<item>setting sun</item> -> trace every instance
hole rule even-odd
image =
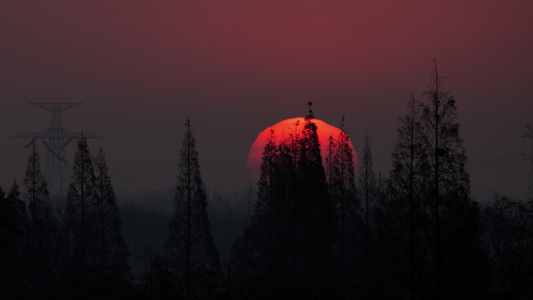
[[[248,170],[253,183],[258,181],[262,155],[264,148],[270,137],[272,129],[274,131],[275,139],[278,141],[289,138],[290,134],[294,135],[296,131],[300,133],[304,129],[305,120],[305,117],[293,118],[282,121],[270,126],[259,133],[250,150],[247,161]],[[321,147],[321,152],[324,163],[328,152],[329,138],[332,137],[334,141],[337,139],[341,130],[338,128],[318,119],[313,119],[312,122],[316,124],[318,136]],[[349,145],[352,150],[355,164],[357,164],[357,155],[350,141]]]

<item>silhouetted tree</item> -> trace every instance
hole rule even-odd
[[[33,142],[31,150],[31,154],[28,160],[23,185],[22,199],[27,203],[28,211],[28,251],[29,279],[33,290],[41,290],[45,288],[51,289],[52,280],[56,275],[55,273],[58,262],[58,244],[56,240],[58,231],[57,222],[52,212],[47,185],[42,172],[37,146]]]
[[[172,285],[171,278],[169,269],[167,265],[168,261],[165,257],[155,253],[149,248],[146,254],[145,269],[142,275],[143,284],[144,290],[143,299],[169,299],[173,296],[171,295]]]
[[[376,212],[377,234],[379,238],[381,257],[388,257],[384,262],[384,273],[381,277],[383,281],[388,281],[386,293],[397,295],[403,298],[418,299],[422,293],[417,289],[427,285],[425,276],[421,278],[418,274],[427,267],[425,263],[427,249],[422,249],[428,244],[427,235],[422,233],[421,229],[428,226],[426,213],[422,213],[421,202],[426,191],[425,184],[429,175],[429,163],[425,148],[426,143],[421,124],[421,106],[417,104],[412,95],[406,114],[400,118],[397,133],[397,140],[393,147],[392,160],[392,169],[386,185],[386,195],[379,200]],[[395,282],[400,284],[391,284]]]
[[[465,169],[467,160],[462,140],[459,135],[459,126],[454,98],[442,90],[440,77],[435,64],[431,82],[426,93],[428,102],[416,106],[413,96],[409,106],[409,112],[399,121],[398,138],[393,150],[392,162],[393,166],[387,186],[387,195],[380,201],[376,215],[381,256],[388,258],[381,261],[384,270],[379,274],[387,297],[422,299],[428,298],[461,299],[482,296],[486,291],[486,262],[480,239],[481,234],[480,213],[477,203],[471,200],[469,176]]]
[[[66,261],[62,270],[61,285],[59,291],[60,297],[67,298],[75,297],[83,299],[127,297],[130,289],[128,281],[128,256],[127,246],[123,238],[121,230],[122,224],[116,204],[116,200],[103,153],[100,151],[94,162],[90,154],[86,138],[82,135],[75,155],[71,182],[67,194],[65,226],[64,233],[66,237]],[[96,165],[97,177],[95,173],[95,163]]]
[[[305,122],[300,141],[300,154],[297,161],[298,191],[296,195],[297,207],[300,211],[299,225],[301,238],[300,247],[303,283],[302,296],[306,298],[326,297],[333,292],[329,288],[331,282],[324,279],[330,271],[332,260],[332,252],[334,228],[334,206],[328,197],[326,179],[318,137],[318,129],[313,120],[315,118],[309,102],[309,113],[305,118]]]
[[[377,181],[375,173],[373,169],[373,162],[370,142],[367,134],[366,133],[363,145],[362,158],[359,168],[359,188],[358,188],[363,208],[363,218],[366,226],[370,229],[371,227],[371,221],[372,211],[375,204],[378,192],[378,188]]]
[[[0,186],[0,289],[3,297],[7,299],[18,299],[23,296],[27,281],[25,275],[27,265],[25,259],[25,239],[27,234],[26,227],[26,214],[24,202],[20,200],[20,194],[18,185],[15,180],[7,196]]]
[[[97,230],[99,249],[100,266],[116,266],[127,267],[129,255],[126,244],[122,235],[122,223],[118,209],[116,205],[116,199],[110,176],[108,174],[108,168],[101,148],[95,160],[95,206],[96,222],[95,226]]]
[[[455,99],[442,89],[440,76],[435,62],[431,82],[426,94],[429,99],[429,103],[423,106],[422,117],[421,121],[425,138],[424,148],[429,159],[429,169],[432,175],[428,177],[424,206],[428,208],[432,233],[432,238],[430,250],[434,260],[434,282],[430,284],[434,287],[434,298],[447,298],[452,296],[465,295],[475,286],[471,283],[466,286],[466,282],[472,279],[472,271],[479,268],[466,268],[468,264],[475,263],[473,259],[465,261],[466,257],[479,250],[479,213],[477,205],[470,198],[470,186],[469,175],[465,169],[467,159],[463,145],[463,141],[459,135],[459,124],[457,120],[457,111]],[[472,252],[463,249],[468,243]]]
[[[295,124],[295,132],[290,134],[288,139],[276,142],[274,132],[264,148],[260,179],[258,183],[258,198],[254,211],[250,227],[246,230],[244,237],[235,244],[232,250],[232,257],[238,260],[233,263],[239,271],[233,272],[244,274],[244,278],[240,276],[240,290],[250,292],[239,296],[245,298],[268,299],[316,298],[325,297],[333,292],[329,288],[334,279],[331,275],[333,259],[333,246],[335,229],[334,216],[334,204],[328,196],[326,178],[317,134],[318,128],[313,121],[314,117],[310,107],[303,129],[298,130],[299,124]]]
[[[424,178],[428,176],[428,159],[423,148],[425,144],[420,119],[420,109],[417,105],[414,96],[412,95],[408,107],[408,112],[400,120],[400,125],[397,131],[398,137],[393,149],[392,158],[392,168],[387,188],[389,196],[380,207],[384,212],[386,218],[390,219],[389,226],[381,229],[387,231],[391,234],[390,238],[397,247],[402,247],[400,251],[388,254],[393,255],[395,260],[405,262],[396,272],[397,276],[409,278],[409,281],[402,281],[405,288],[409,290],[410,298],[415,299],[419,298],[417,288],[420,284],[416,269],[424,269],[424,260],[418,259],[417,252],[424,253],[424,251],[416,251],[424,245],[428,243],[420,232],[419,227],[423,224],[427,225],[422,219],[420,207]]]
[[[363,142],[361,159],[359,162],[359,169],[357,191],[357,196],[360,202],[359,209],[361,216],[353,218],[355,224],[355,229],[361,228],[352,234],[352,239],[361,238],[354,252],[355,260],[355,276],[353,283],[356,292],[360,297],[367,298],[375,297],[380,298],[383,290],[378,282],[382,280],[378,266],[382,265],[382,257],[378,254],[382,247],[376,239],[374,235],[376,228],[375,216],[375,211],[379,196],[378,182],[373,167],[373,162],[371,146],[368,135],[365,132],[365,137]],[[360,220],[360,223],[355,222]]]
[[[533,208],[529,203],[509,200],[505,195],[495,194],[491,203],[483,209],[483,219],[485,224],[486,234],[485,242],[491,265],[492,283],[492,287],[498,299],[531,299],[533,295]]]
[[[259,274],[265,279],[261,287],[257,286],[258,294],[269,295],[270,299],[284,294],[278,290],[284,286],[284,278],[279,278],[286,263],[285,257],[281,257],[280,251],[285,251],[279,247],[286,239],[280,230],[284,225],[286,210],[282,212],[282,206],[283,197],[280,193],[285,185],[281,181],[281,172],[282,168],[279,148],[276,144],[274,138],[274,133],[271,129],[271,136],[264,148],[261,166],[261,172],[258,187],[258,200],[255,207],[252,219],[252,226],[247,233],[247,238],[253,240],[253,243],[257,250],[259,263],[254,266],[254,273]]]
[[[428,188],[425,206],[431,210],[430,216],[432,232],[431,253],[434,258],[435,271],[434,276],[434,298],[446,298],[445,294],[452,292],[458,292],[457,279],[466,274],[459,274],[459,244],[466,242],[465,238],[472,232],[465,227],[468,223],[467,217],[473,205],[470,196],[470,183],[469,176],[465,169],[467,160],[462,140],[459,136],[459,125],[457,121],[457,111],[454,98],[440,87],[442,79],[439,74],[435,61],[431,82],[427,92],[429,103],[423,106],[422,121],[426,144],[424,145],[429,161],[430,174],[427,183]],[[479,239],[479,237],[471,236],[470,238]]]
[[[96,220],[95,215],[96,192],[95,189],[95,173],[87,142],[86,137],[82,136],[78,143],[73,166],[71,182],[67,194],[66,210],[67,216],[66,232],[67,236],[67,259],[70,264],[82,266],[83,265],[92,265],[99,262],[101,257],[98,254],[97,245],[95,242],[95,233],[94,226]]]
[[[341,299],[345,299],[347,294],[346,285],[353,280],[354,262],[357,250],[358,242],[357,240],[360,236],[361,219],[357,212],[360,210],[360,203],[358,202],[355,178],[354,158],[350,140],[348,135],[344,131],[344,116],[340,126],[341,131],[336,138],[330,137],[329,140],[328,155],[326,159],[326,166],[329,174],[328,179],[329,192],[330,198],[335,207],[336,235],[336,254],[338,257],[340,290],[339,295]]]
[[[201,177],[195,139],[192,134],[192,129],[189,118],[185,124],[186,129],[179,160],[176,192],[174,200],[174,214],[171,221],[167,248],[169,256],[169,265],[176,295],[188,299],[213,298],[220,280],[221,272],[218,252],[211,234],[207,213],[207,200]]]
[[[271,136],[264,148],[262,159],[260,178],[258,184],[258,197],[254,210],[250,226],[246,231],[241,247],[250,247],[254,257],[242,258],[248,264],[239,264],[248,270],[239,269],[239,272],[249,273],[247,281],[254,278],[255,284],[251,290],[255,293],[247,297],[259,298],[278,299],[286,297],[294,293],[294,289],[289,290],[296,279],[296,271],[294,267],[296,256],[299,255],[295,238],[298,232],[294,216],[296,208],[291,197],[295,191],[295,161],[292,154],[295,150],[292,142],[286,140],[276,143],[275,134],[271,130]],[[238,249],[236,244],[234,250]]]

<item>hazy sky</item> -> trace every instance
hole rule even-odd
[[[29,150],[18,151],[27,141],[10,138],[18,131],[44,131],[49,127],[50,114],[28,102],[81,102],[85,103],[63,114],[64,129],[99,133],[102,139],[89,141],[93,153],[101,146],[107,157],[117,192],[123,193],[149,189],[167,189],[175,184],[177,160],[186,117],[191,117],[204,180],[210,192],[237,192],[249,185],[245,162],[251,145],[260,131],[281,120],[306,115],[306,101],[313,101],[316,117],[336,126],[346,115],[346,130],[359,152],[366,131],[371,138],[376,171],[387,174],[399,116],[404,114],[411,90],[419,100],[428,83],[433,59],[437,59],[440,73],[449,79],[443,85],[456,97],[462,136],[466,146],[473,189],[477,200],[486,200],[493,191],[523,198],[526,194],[532,141],[520,139],[527,131],[525,124],[533,124],[533,1],[396,1],[334,1],[286,0],[252,1],[236,0],[184,1],[180,0],[134,1],[65,0],[31,1],[0,1],[0,185],[9,186],[14,176],[21,182]],[[71,143],[68,155],[72,160],[75,143]]]

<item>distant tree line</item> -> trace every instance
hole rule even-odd
[[[295,123],[296,131],[282,138],[272,130],[263,152],[257,197],[249,225],[228,251],[219,252],[213,238],[207,210],[208,202],[190,120],[186,120],[183,142],[178,158],[177,180],[167,241],[163,249],[146,251],[146,265],[141,278],[132,279],[128,265],[129,251],[121,233],[122,225],[104,155],[101,149],[96,158],[91,158],[85,138],[79,140],[65,206],[53,212],[41,170],[37,148],[33,145],[22,187],[15,182],[9,192],[0,192],[0,294],[9,299],[341,299],[533,299],[533,199],[515,201],[497,193],[488,204],[481,205],[472,198],[466,153],[460,133],[455,98],[442,88],[442,79],[435,63],[430,82],[421,102],[412,95],[404,115],[400,117],[396,141],[393,147],[390,172],[385,175],[375,173],[369,135],[365,136],[357,171],[349,137],[344,131],[344,117],[341,122],[339,135],[330,137],[326,153],[321,153],[311,102],[303,124]]]
[[[300,130],[281,140],[273,130],[264,149],[258,186],[258,198],[250,225],[242,237],[236,241],[223,267],[226,275],[226,292],[230,299],[471,299],[531,299],[533,295],[533,198],[523,203],[498,194],[482,208],[471,196],[466,152],[459,131],[456,102],[452,95],[442,88],[442,79],[435,64],[430,83],[422,101],[417,101],[413,95],[407,106],[407,112],[399,120],[397,140],[393,147],[392,168],[388,176],[375,175],[369,138],[365,136],[357,181],[352,154],[346,146],[349,140],[343,130],[338,137],[331,137],[324,164],[321,155],[311,108]]]
[[[121,232],[121,220],[116,204],[115,196],[104,155],[101,150],[95,158],[90,157],[86,139],[82,138],[78,143],[66,203],[54,212],[46,184],[41,168],[37,145],[33,142],[22,186],[14,182],[7,196],[0,187],[0,293],[3,299],[107,299],[122,295],[128,290],[129,280],[128,251]]]

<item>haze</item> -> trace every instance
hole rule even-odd
[[[473,191],[477,201],[486,201],[495,190],[522,200],[527,192],[531,139],[520,139],[527,131],[525,124],[533,124],[532,58],[533,44],[531,37],[533,6],[530,1],[380,1],[194,1],[5,1],[0,4],[0,99],[2,106],[0,113],[0,185],[8,187],[14,178],[21,182],[29,150],[19,151],[26,141],[10,139],[18,131],[45,131],[49,125],[49,113],[28,103],[33,102],[81,102],[85,103],[62,114],[65,130],[97,132],[103,139],[89,141],[91,149],[104,148],[119,197],[149,190],[171,190],[175,182],[177,161],[186,117],[191,117],[204,180],[209,192],[231,193],[243,191],[252,184],[245,168],[248,152],[259,131],[282,120],[306,115],[306,101],[313,101],[315,116],[334,126],[346,115],[345,127],[358,153],[366,131],[370,137],[376,171],[386,175],[390,169],[390,154],[395,140],[398,117],[404,114],[411,90],[420,101],[429,80],[433,59],[437,59],[441,74],[448,77],[444,87],[453,93],[457,101],[461,135],[465,140]],[[71,144],[67,156],[72,160],[74,148]]]

